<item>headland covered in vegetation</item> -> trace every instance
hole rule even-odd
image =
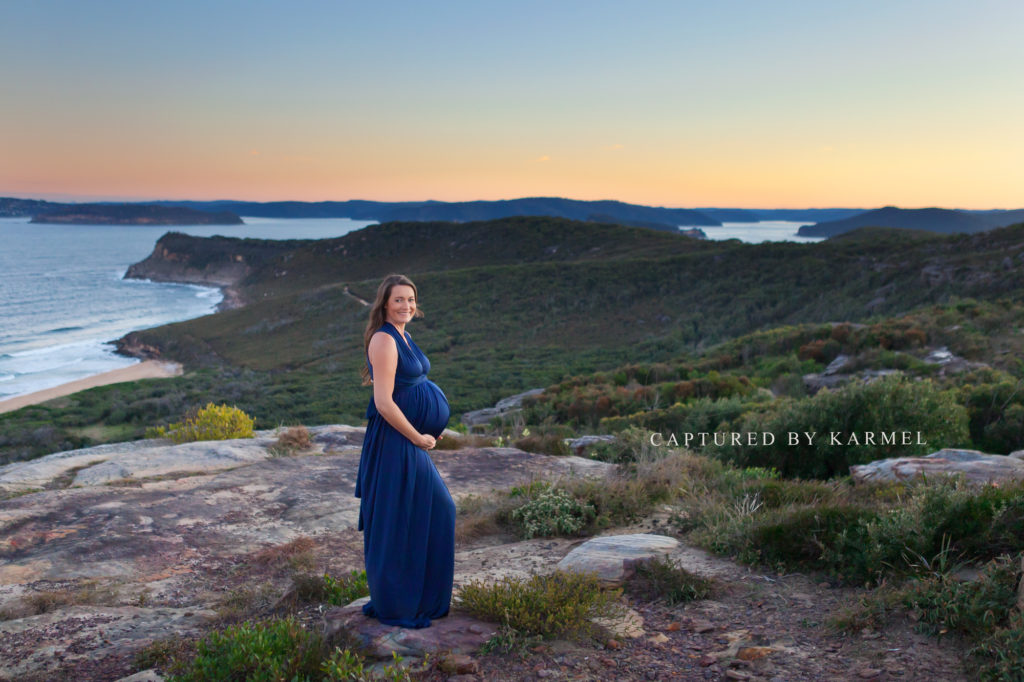
[[[366,306],[383,274],[402,271],[417,282],[424,316],[408,329],[433,362],[432,377],[448,394],[454,415],[492,405],[507,396],[542,386],[514,418],[493,424],[485,436],[535,453],[566,454],[566,437],[610,433],[616,439],[593,449],[593,456],[621,466],[614,483],[541,481],[525,490],[496,492],[460,506],[460,526],[467,537],[504,528],[535,535],[584,535],[642,520],[660,505],[672,508],[672,532],[723,555],[780,571],[810,571],[835,584],[872,587],[836,626],[860,633],[908,613],[927,630],[961,636],[990,676],[1010,680],[1023,669],[1024,623],[1014,605],[1024,541],[1024,489],[1018,481],[974,488],[963,481],[905,481],[853,486],[848,468],[882,458],[927,454],[943,448],[967,448],[1005,455],[1024,446],[1024,224],[964,235],[866,227],[814,244],[708,242],[655,230],[554,218],[520,217],[478,222],[397,222],[368,227],[336,239],[275,242],[165,235],[134,275],[216,283],[229,289],[238,306],[209,316],[130,334],[120,341],[126,353],[181,362],[187,371],[178,378],[102,387],[0,416],[0,458],[9,463],[68,448],[143,437],[147,429],[178,423],[199,405],[225,402],[254,417],[257,427],[361,423],[370,390],[359,385]],[[664,446],[669,434],[774,433],[752,441]],[[522,526],[526,518],[566,520],[543,529]],[[966,565],[978,569],[970,582],[953,574]],[[912,440],[856,435],[914,433]],[[789,442],[786,433],[821,435]],[[823,434],[844,433],[839,443]]]
[[[455,413],[487,406],[503,397],[535,387],[549,387],[575,405],[571,414],[559,407],[551,416],[574,428],[602,429],[602,418],[641,424],[655,413],[697,401],[762,397],[808,399],[804,376],[821,370],[839,354],[849,355],[858,369],[893,369],[936,379],[921,358],[932,348],[945,347],[959,357],[986,365],[982,382],[943,376],[942,381],[968,385],[1007,382],[1018,370],[1023,226],[945,237],[919,231],[864,229],[817,244],[705,242],[652,230],[556,219],[526,217],[474,223],[392,223],[366,228],[333,240],[275,241],[165,234],[148,260],[131,268],[136,276],[225,285],[241,308],[131,334],[119,342],[129,353],[184,362],[186,375],[158,385],[107,387],[72,398],[64,407],[40,406],[6,417],[0,454],[7,462],[97,441],[141,436],[146,426],[175,419],[201,397],[238,404],[264,424],[359,422],[369,393],[357,385],[365,307],[383,273],[406,272],[419,284],[425,316],[409,329],[435,362],[438,383],[449,387]],[[695,381],[734,376],[738,387],[669,392],[661,383]],[[972,445],[993,448],[981,435],[989,421],[1002,424],[1004,412],[1024,399],[1018,392],[996,413],[977,416]],[[649,386],[647,403],[617,404],[625,384]]]

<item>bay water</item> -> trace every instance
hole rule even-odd
[[[222,296],[218,288],[122,279],[129,265],[147,258],[159,237],[171,230],[199,236],[216,235],[270,239],[316,239],[340,236],[374,222],[343,219],[307,219],[299,220],[246,218],[243,226],[138,226],[29,224],[29,218],[0,218],[0,400],[37,391],[139,362],[135,359],[117,355],[111,342],[129,332],[213,313]]]

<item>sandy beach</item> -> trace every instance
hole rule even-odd
[[[181,365],[172,362],[155,360],[147,360],[134,365],[106,372],[35,392],[0,401],[0,413],[12,411],[28,405],[36,404],[98,386],[150,378],[164,378],[181,375],[182,371]]]

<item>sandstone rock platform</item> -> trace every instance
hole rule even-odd
[[[6,465],[0,469],[0,548],[0,637],[4,642],[0,678],[22,679],[108,658],[131,661],[130,654],[159,636],[197,632],[226,597],[275,601],[288,587],[289,572],[300,566],[310,573],[340,575],[362,567],[362,536],[356,529],[360,501],[353,496],[363,429],[338,425],[311,428],[312,448],[286,457],[273,452],[274,434],[262,431],[256,438],[175,445],[158,441],[112,444]],[[514,448],[482,448],[431,451],[430,455],[455,498],[503,489],[540,477],[604,476],[613,466],[575,457],[551,457]],[[456,581],[528,574],[564,556],[569,540],[514,542],[501,557],[471,550],[457,552]],[[276,594],[261,595],[258,589],[277,590]]]

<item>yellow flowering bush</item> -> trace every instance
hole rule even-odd
[[[147,429],[146,437],[168,438],[177,443],[206,440],[220,440],[253,437],[253,419],[243,411],[235,407],[224,404],[218,405],[209,402],[207,405],[182,421],[159,427]]]

